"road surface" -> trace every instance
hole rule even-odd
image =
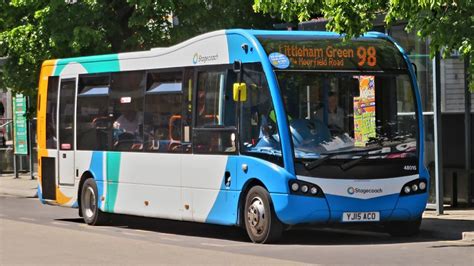
[[[474,243],[449,238],[438,233],[444,227],[433,219],[424,219],[420,236],[413,238],[393,238],[376,230],[368,231],[342,229],[306,228],[298,228],[285,232],[281,243],[270,245],[259,245],[250,243],[241,229],[231,227],[126,216],[115,217],[112,226],[86,226],[77,214],[77,210],[53,206],[43,205],[36,199],[0,196],[0,265],[13,264],[140,264],[153,263],[168,264],[172,263],[189,264],[324,264],[441,264],[474,265]]]

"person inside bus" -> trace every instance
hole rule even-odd
[[[339,100],[337,93],[331,91],[328,93],[327,114],[327,122],[328,126],[332,132],[336,131],[337,132],[342,132],[344,128],[344,122],[345,112],[343,108],[338,105]],[[324,122],[324,108],[320,108],[320,109],[317,113],[317,118]]]
[[[133,149],[134,145],[138,144],[138,140],[137,138],[139,131],[140,125],[143,124],[139,115],[136,109],[136,105],[132,102],[128,103],[121,103],[119,106],[121,115],[119,116],[113,124],[114,131],[118,134],[114,136],[117,140],[115,145],[117,149],[120,145],[120,149],[125,148],[121,146],[130,146],[129,149]]]
[[[119,107],[121,115],[117,118],[113,125],[114,128],[126,132],[134,134],[138,132],[139,126],[141,124],[139,116],[137,112],[134,104],[130,103],[121,103]]]

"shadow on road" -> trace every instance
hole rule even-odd
[[[474,231],[474,222],[465,220],[447,220],[428,218],[424,218],[422,224],[420,235],[413,237],[393,237],[383,232],[383,227],[368,224],[344,226],[324,227],[319,225],[315,225],[293,228],[285,231],[281,240],[278,244],[285,245],[368,245],[409,243],[454,240],[458,240],[462,239],[462,232],[467,231]],[[153,232],[205,238],[234,241],[243,242],[250,242],[243,228],[179,221],[123,215],[113,215],[110,226],[115,227]],[[56,219],[59,221],[75,223],[84,223],[81,217],[71,219]]]

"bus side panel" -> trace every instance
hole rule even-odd
[[[236,189],[238,184],[237,181],[237,172],[239,171],[236,167],[239,157],[237,156],[228,156],[225,168],[231,170],[230,183],[226,183],[226,180],[224,171],[219,175],[217,177],[219,181],[219,186],[216,192],[217,196],[212,195],[213,200],[206,204],[210,206],[205,214],[205,222],[208,223],[228,225],[233,225],[237,224],[238,212],[238,203],[240,191]]]
[[[38,196],[41,202],[45,203],[45,199],[43,196],[43,170],[48,176],[52,176],[51,180],[45,180],[48,188],[45,188],[47,198],[54,200],[56,199],[54,191],[56,186],[55,176],[56,162],[46,159],[46,163],[43,167],[42,161],[42,157],[48,157],[48,151],[46,148],[46,123],[47,101],[48,79],[53,73],[55,66],[56,60],[48,60],[43,63],[40,74],[38,88],[37,111],[37,140],[38,148],[37,146],[38,154]]]
[[[242,63],[246,63],[259,62],[260,58],[254,46],[250,40],[240,34],[234,33],[227,33],[227,39],[229,54],[229,63],[233,63],[235,61],[241,61]],[[247,49],[243,49],[244,45],[247,45]]]
[[[181,191],[180,185],[181,181],[181,173],[180,168],[181,158],[182,154],[160,153],[108,152],[106,161],[107,175],[107,211],[111,212],[173,219],[181,219],[180,207]]]
[[[90,172],[96,181],[98,192],[99,208],[105,212],[138,215],[143,216],[176,219],[181,219],[179,207],[180,203],[180,154],[144,153],[104,151],[77,151],[77,157],[76,166],[81,173]]]
[[[226,171],[233,180],[235,175],[235,156],[219,154],[194,154],[192,155],[183,155],[182,166],[182,197],[183,199],[182,206],[186,206],[190,209],[184,212],[184,219],[199,222],[206,222],[220,224],[235,224],[236,209],[232,207],[235,203],[232,197],[231,191],[235,191],[235,184],[232,180],[230,186],[225,186],[225,181]]]
[[[236,190],[227,188],[223,177],[220,190],[205,222],[220,224],[232,225],[238,223],[239,211],[243,206],[239,206],[239,202],[243,205],[246,197],[242,192],[249,185],[252,180],[258,180],[269,191],[277,217],[283,222],[287,224],[293,224],[305,222],[316,221],[326,222],[329,218],[329,212],[327,203],[324,198],[320,198],[289,195],[288,181],[294,177],[283,168],[270,162],[258,158],[247,156],[230,156],[228,164],[234,164],[230,161],[235,159],[236,167],[236,174],[237,180],[233,179],[232,182],[236,182]],[[247,169],[245,172],[242,165],[247,165]]]
[[[324,222],[328,220],[329,214],[328,205],[325,198],[319,198],[308,196],[299,196],[289,194],[289,181],[296,178],[285,169],[273,163],[258,158],[247,156],[241,156],[237,167],[238,171],[238,186],[239,190],[245,189],[246,186],[251,179],[256,179],[263,183],[263,184],[270,194],[275,212],[280,221],[286,224],[294,224],[308,222]],[[241,169],[245,163],[248,167],[246,172]],[[242,202],[244,202],[246,195],[241,194]]]

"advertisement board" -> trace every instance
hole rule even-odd
[[[16,94],[13,100],[13,112],[14,144],[14,153],[17,155],[28,155],[28,127],[27,120],[25,115],[27,110],[27,104],[26,97],[21,94]]]

